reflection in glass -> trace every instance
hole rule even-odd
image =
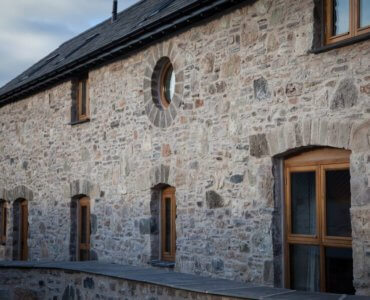
[[[171,250],[171,199],[169,198],[165,198],[165,223],[166,221],[165,228],[165,252],[170,252]]]
[[[325,172],[326,180],[326,202],[327,234],[329,236],[351,237],[351,227],[350,208],[351,202],[350,179],[350,175],[349,170],[333,170]]]
[[[170,65],[165,75],[164,82],[165,93],[165,97],[168,103],[171,103],[172,99],[174,95],[175,87],[175,73],[174,73],[172,65]]]
[[[291,288],[294,289],[306,291],[313,291],[311,292],[319,291],[320,287],[320,262],[319,247],[311,245],[290,245],[290,264],[291,284]]]
[[[325,251],[326,275],[326,286],[327,292],[343,294],[354,294],[355,290],[353,286],[353,271],[352,248],[326,248]]]
[[[86,206],[82,206],[81,209],[81,243],[86,243],[87,241],[87,225],[86,227],[87,219],[87,208]]]
[[[365,27],[370,26],[370,1],[368,0],[360,0],[360,26],[361,28]]]
[[[291,173],[291,197],[292,233],[296,234],[300,234],[313,235],[316,233],[316,200],[315,171],[310,171],[308,172],[303,172]]]
[[[349,32],[349,19],[350,13],[349,4],[349,0],[333,0],[333,36]]]

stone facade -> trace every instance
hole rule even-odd
[[[70,260],[71,199],[80,194],[90,195],[94,229],[91,238],[95,259],[112,262],[147,265],[155,252],[153,241],[153,189],[162,184],[176,187],[177,217],[177,248],[175,269],[178,271],[280,286],[279,251],[273,244],[274,237],[282,237],[278,222],[274,222],[281,199],[275,195],[279,180],[273,165],[287,153],[306,147],[327,146],[351,150],[352,226],[355,286],[358,294],[370,295],[370,42],[366,41],[319,54],[310,54],[314,33],[314,0],[260,0],[233,10],[121,59],[90,71],[91,121],[71,127],[72,82],[65,82],[21,101],[0,108],[0,191],[11,204],[16,200],[14,193],[29,193],[29,256],[31,260]],[[159,111],[152,100],[151,77],[157,62],[164,56],[170,56],[177,80],[174,102],[166,112]],[[10,217],[8,240],[0,251],[5,259],[12,259],[12,221]]]

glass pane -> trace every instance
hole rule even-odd
[[[89,250],[80,250],[80,261],[85,261],[89,260]]]
[[[87,208],[86,206],[82,206],[81,209],[81,243],[86,243],[87,241]]]
[[[86,114],[86,107],[87,91],[87,84],[86,80],[83,80],[82,83],[82,97],[81,102],[82,100],[81,107],[81,115],[85,116]]]
[[[165,83],[165,94],[166,100],[170,103],[172,100],[174,94],[175,88],[175,73],[173,72],[173,68],[174,67],[170,66],[167,71],[165,78],[164,85]]]
[[[337,293],[344,294],[354,294],[355,290],[353,286],[353,271],[352,248],[326,248],[325,251],[326,275],[326,282],[327,292]]]
[[[333,36],[349,32],[349,19],[350,13],[349,4],[349,0],[334,0],[333,3]]]
[[[365,27],[370,26],[370,1],[368,0],[360,0],[360,27]]]
[[[320,260],[319,247],[310,245],[290,245],[290,266],[291,288],[294,289],[306,291],[320,291]]]
[[[315,171],[311,171],[307,172],[303,172],[291,173],[291,201],[292,229],[292,233],[297,234],[314,235],[316,232],[316,196],[315,175]]]
[[[165,223],[166,221],[165,228],[165,252],[168,252],[168,254],[171,250],[171,199],[169,198],[165,198]]]
[[[3,204],[4,205],[3,208],[4,212],[3,213],[3,235],[5,238],[7,231],[7,209],[5,205]]]
[[[349,170],[335,170],[331,171],[326,171],[326,207],[327,229],[327,236],[338,236],[351,237],[351,228],[350,207],[351,203],[350,180],[350,174]]]

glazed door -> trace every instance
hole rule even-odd
[[[28,204],[26,200],[25,200],[20,203],[20,260],[27,260],[28,258],[28,243],[27,241],[28,237]]]

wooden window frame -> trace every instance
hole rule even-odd
[[[90,201],[89,197],[83,197],[79,199],[78,204],[78,235],[77,233],[78,240],[77,255],[78,261],[82,261],[81,254],[81,250],[87,251],[88,255],[88,260],[90,259],[91,241],[90,234],[91,236],[91,225],[90,214],[91,216],[90,209]],[[86,225],[86,242],[82,244],[81,238],[82,240],[82,207],[86,207],[86,213],[87,211],[86,220],[87,224]]]
[[[325,29],[325,41],[326,45],[334,44],[342,41],[362,35],[370,32],[370,25],[362,28],[360,28],[360,0],[350,0],[349,10],[348,15],[349,13],[349,32],[333,36],[333,23],[334,9],[333,0],[324,0]]]
[[[4,200],[0,200],[0,212],[1,216],[0,231],[0,243],[4,245],[6,244],[7,232],[7,227],[8,209],[8,203]]]
[[[171,262],[175,262],[176,248],[176,207],[175,188],[171,187],[162,190],[161,203],[161,260]],[[166,238],[166,234],[165,230],[166,226],[166,215],[165,202],[167,198],[171,198],[171,216],[170,223],[171,221],[170,246],[170,252],[165,252]]]
[[[169,60],[163,67],[160,77],[160,99],[161,103],[164,108],[168,108],[171,102],[171,99],[168,99],[166,95],[166,84],[165,80],[167,76],[167,74],[170,68],[172,68],[172,72],[174,72],[172,64]]]
[[[319,247],[320,259],[320,292],[326,292],[325,259],[325,248],[335,247],[338,248],[352,248],[352,237],[328,236],[326,230],[326,224],[325,173],[326,170],[349,170],[350,166],[349,161],[350,151],[345,150],[331,149],[322,149],[310,151],[286,160],[284,164],[285,198],[285,233],[284,237],[285,267],[285,287],[291,288],[290,267],[290,245],[313,245]],[[291,222],[292,217],[291,206],[291,195],[290,174],[293,172],[304,172],[307,171],[315,171],[316,179],[316,235],[311,235],[293,234]]]
[[[77,104],[76,102],[77,108],[77,121],[85,121],[89,120],[90,116],[90,107],[89,86],[89,80],[87,75],[86,75],[79,78],[77,84]],[[85,90],[86,100],[86,114],[82,114],[82,106],[83,84],[85,81],[86,92]]]
[[[28,260],[28,232],[29,228],[28,219],[28,201],[26,200],[21,200],[19,204],[19,226],[20,230],[19,234],[20,238],[19,240],[20,252],[20,260],[24,261]]]

